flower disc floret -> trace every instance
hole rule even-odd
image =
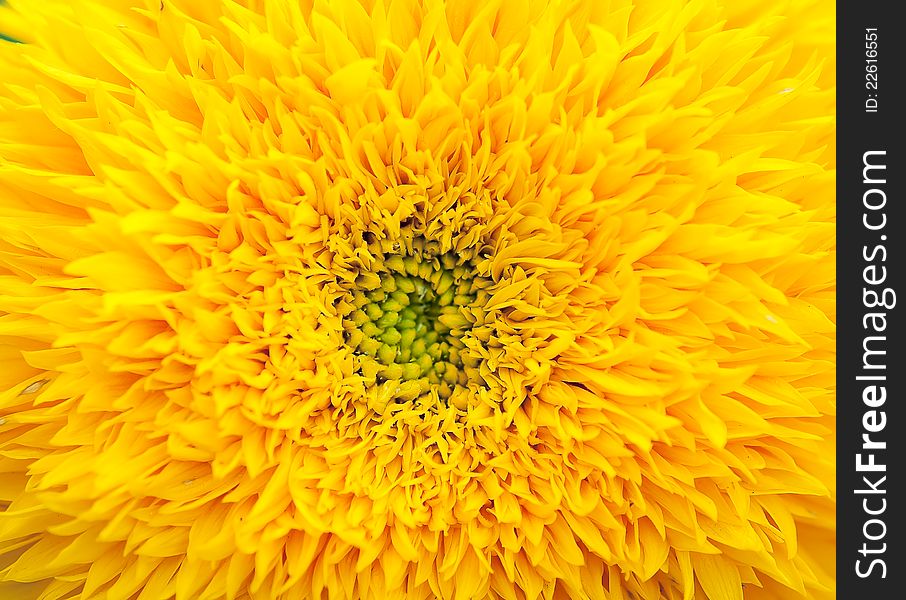
[[[474,277],[474,265],[458,262],[455,254],[432,255],[430,245],[419,239],[412,254],[384,254],[378,249],[367,272],[359,274],[353,282],[341,286],[347,293],[339,299],[345,342],[354,349],[356,369],[366,387],[378,385],[391,391],[389,397],[382,395],[370,407],[383,412],[387,402],[414,402],[428,410],[438,401],[448,403],[455,394],[461,402],[471,383],[484,387],[485,383],[477,366],[481,359],[465,345],[475,317],[469,308],[481,313],[482,307],[475,302],[479,291],[491,283]]]

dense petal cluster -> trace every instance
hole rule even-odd
[[[470,599],[733,600],[832,598],[834,594],[834,397],[835,277],[833,4],[819,1],[229,0],[9,0],[0,17],[0,597],[47,599]]]

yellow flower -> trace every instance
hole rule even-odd
[[[296,0],[10,0],[0,11],[0,403],[0,598],[143,600],[297,599],[765,599],[834,597],[834,7],[829,2],[748,1]]]

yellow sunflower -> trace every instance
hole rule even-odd
[[[0,598],[137,600],[471,599],[708,600],[833,598],[834,592],[834,4],[820,1],[654,0],[9,0],[0,17]]]

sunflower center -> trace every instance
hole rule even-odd
[[[351,309],[343,320],[345,337],[356,358],[358,371],[369,386],[376,385],[385,392],[373,403],[380,408],[390,402],[407,402],[427,394],[447,403],[458,387],[463,389],[478,373],[472,368],[478,363],[469,354],[464,339],[472,325],[466,308],[475,302],[476,292],[471,270],[458,262],[453,254],[434,257],[417,253],[409,256],[393,255],[376,261],[372,269],[359,275],[351,290]]]

